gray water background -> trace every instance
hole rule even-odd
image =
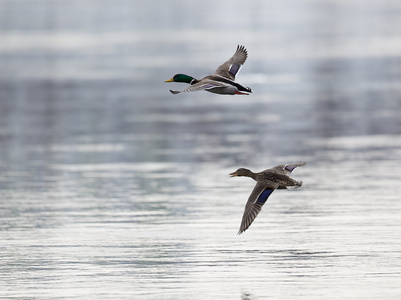
[[[20,299],[401,299],[401,184],[401,2],[388,0],[372,1],[311,0],[297,1],[155,1],[1,0],[0,9],[0,297]],[[302,189],[275,192],[247,232],[237,235],[245,203],[254,185],[250,178],[229,178],[228,174],[241,166],[259,171],[279,164],[306,161],[307,165],[294,171],[293,177],[304,182]],[[199,78],[210,73],[233,54],[238,43],[245,45],[250,55],[236,80],[254,90],[250,96],[223,96],[204,92],[170,95],[169,89],[184,89],[184,84],[162,82],[177,73],[186,73]]]

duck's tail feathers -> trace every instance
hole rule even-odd
[[[297,181],[297,183],[292,186],[288,186],[287,189],[295,189],[301,187],[303,183],[302,181]]]

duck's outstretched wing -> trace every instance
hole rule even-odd
[[[244,64],[246,60],[248,55],[247,51],[244,46],[242,46],[238,45],[236,51],[232,57],[227,61],[217,68],[217,69],[214,74],[217,75],[222,76],[231,80],[235,80],[235,77],[238,72],[243,64]]]
[[[246,204],[245,209],[240,227],[238,234],[240,234],[249,228],[249,227],[255,219],[261,210],[263,205],[264,205],[268,198],[272,193],[276,189],[266,187],[264,184],[258,182],[255,186]]]
[[[296,168],[302,166],[306,164],[305,162],[302,162],[293,164],[279,165],[272,168],[274,170],[282,174],[288,175]]]
[[[180,91],[175,91],[171,90],[169,91],[173,94],[176,94],[184,92],[193,92],[197,91],[208,90],[213,88],[222,87],[226,87],[227,85],[222,83],[216,82],[200,82],[190,86],[184,90]]]

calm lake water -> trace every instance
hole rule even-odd
[[[155,1],[1,0],[0,8],[0,297],[22,299],[401,299],[401,116],[401,2],[388,0],[368,1],[315,0],[295,1]],[[275,192],[248,231],[237,235],[245,203],[255,183],[249,178],[229,178],[228,174],[243,166],[258,172],[279,164],[306,161],[307,165],[294,171],[293,177],[304,182],[302,189]],[[237,44],[246,45],[250,55],[236,80],[254,90],[250,96],[224,96],[203,92],[173,95],[167,90],[184,88],[184,84],[162,82],[177,73],[186,73],[199,78],[211,73],[234,53]]]

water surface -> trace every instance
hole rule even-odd
[[[401,295],[400,188],[401,142],[400,96],[401,34],[401,5],[393,1],[232,1],[192,3],[177,1],[140,3],[136,1],[40,1],[33,6],[29,1],[1,1],[0,24],[0,231],[0,296],[9,298],[204,299],[398,299]],[[229,178],[228,174],[241,166],[259,171],[279,164],[306,161],[307,165],[294,171],[293,177],[304,182],[302,189],[275,192],[248,231],[237,235],[245,203],[254,185],[250,178]],[[175,74],[184,72],[199,78],[212,72],[233,53],[237,44],[246,45],[250,56],[237,78],[238,82],[253,89],[255,94],[247,96],[222,96],[204,92],[172,95],[167,90],[185,88],[181,85],[162,82]]]

